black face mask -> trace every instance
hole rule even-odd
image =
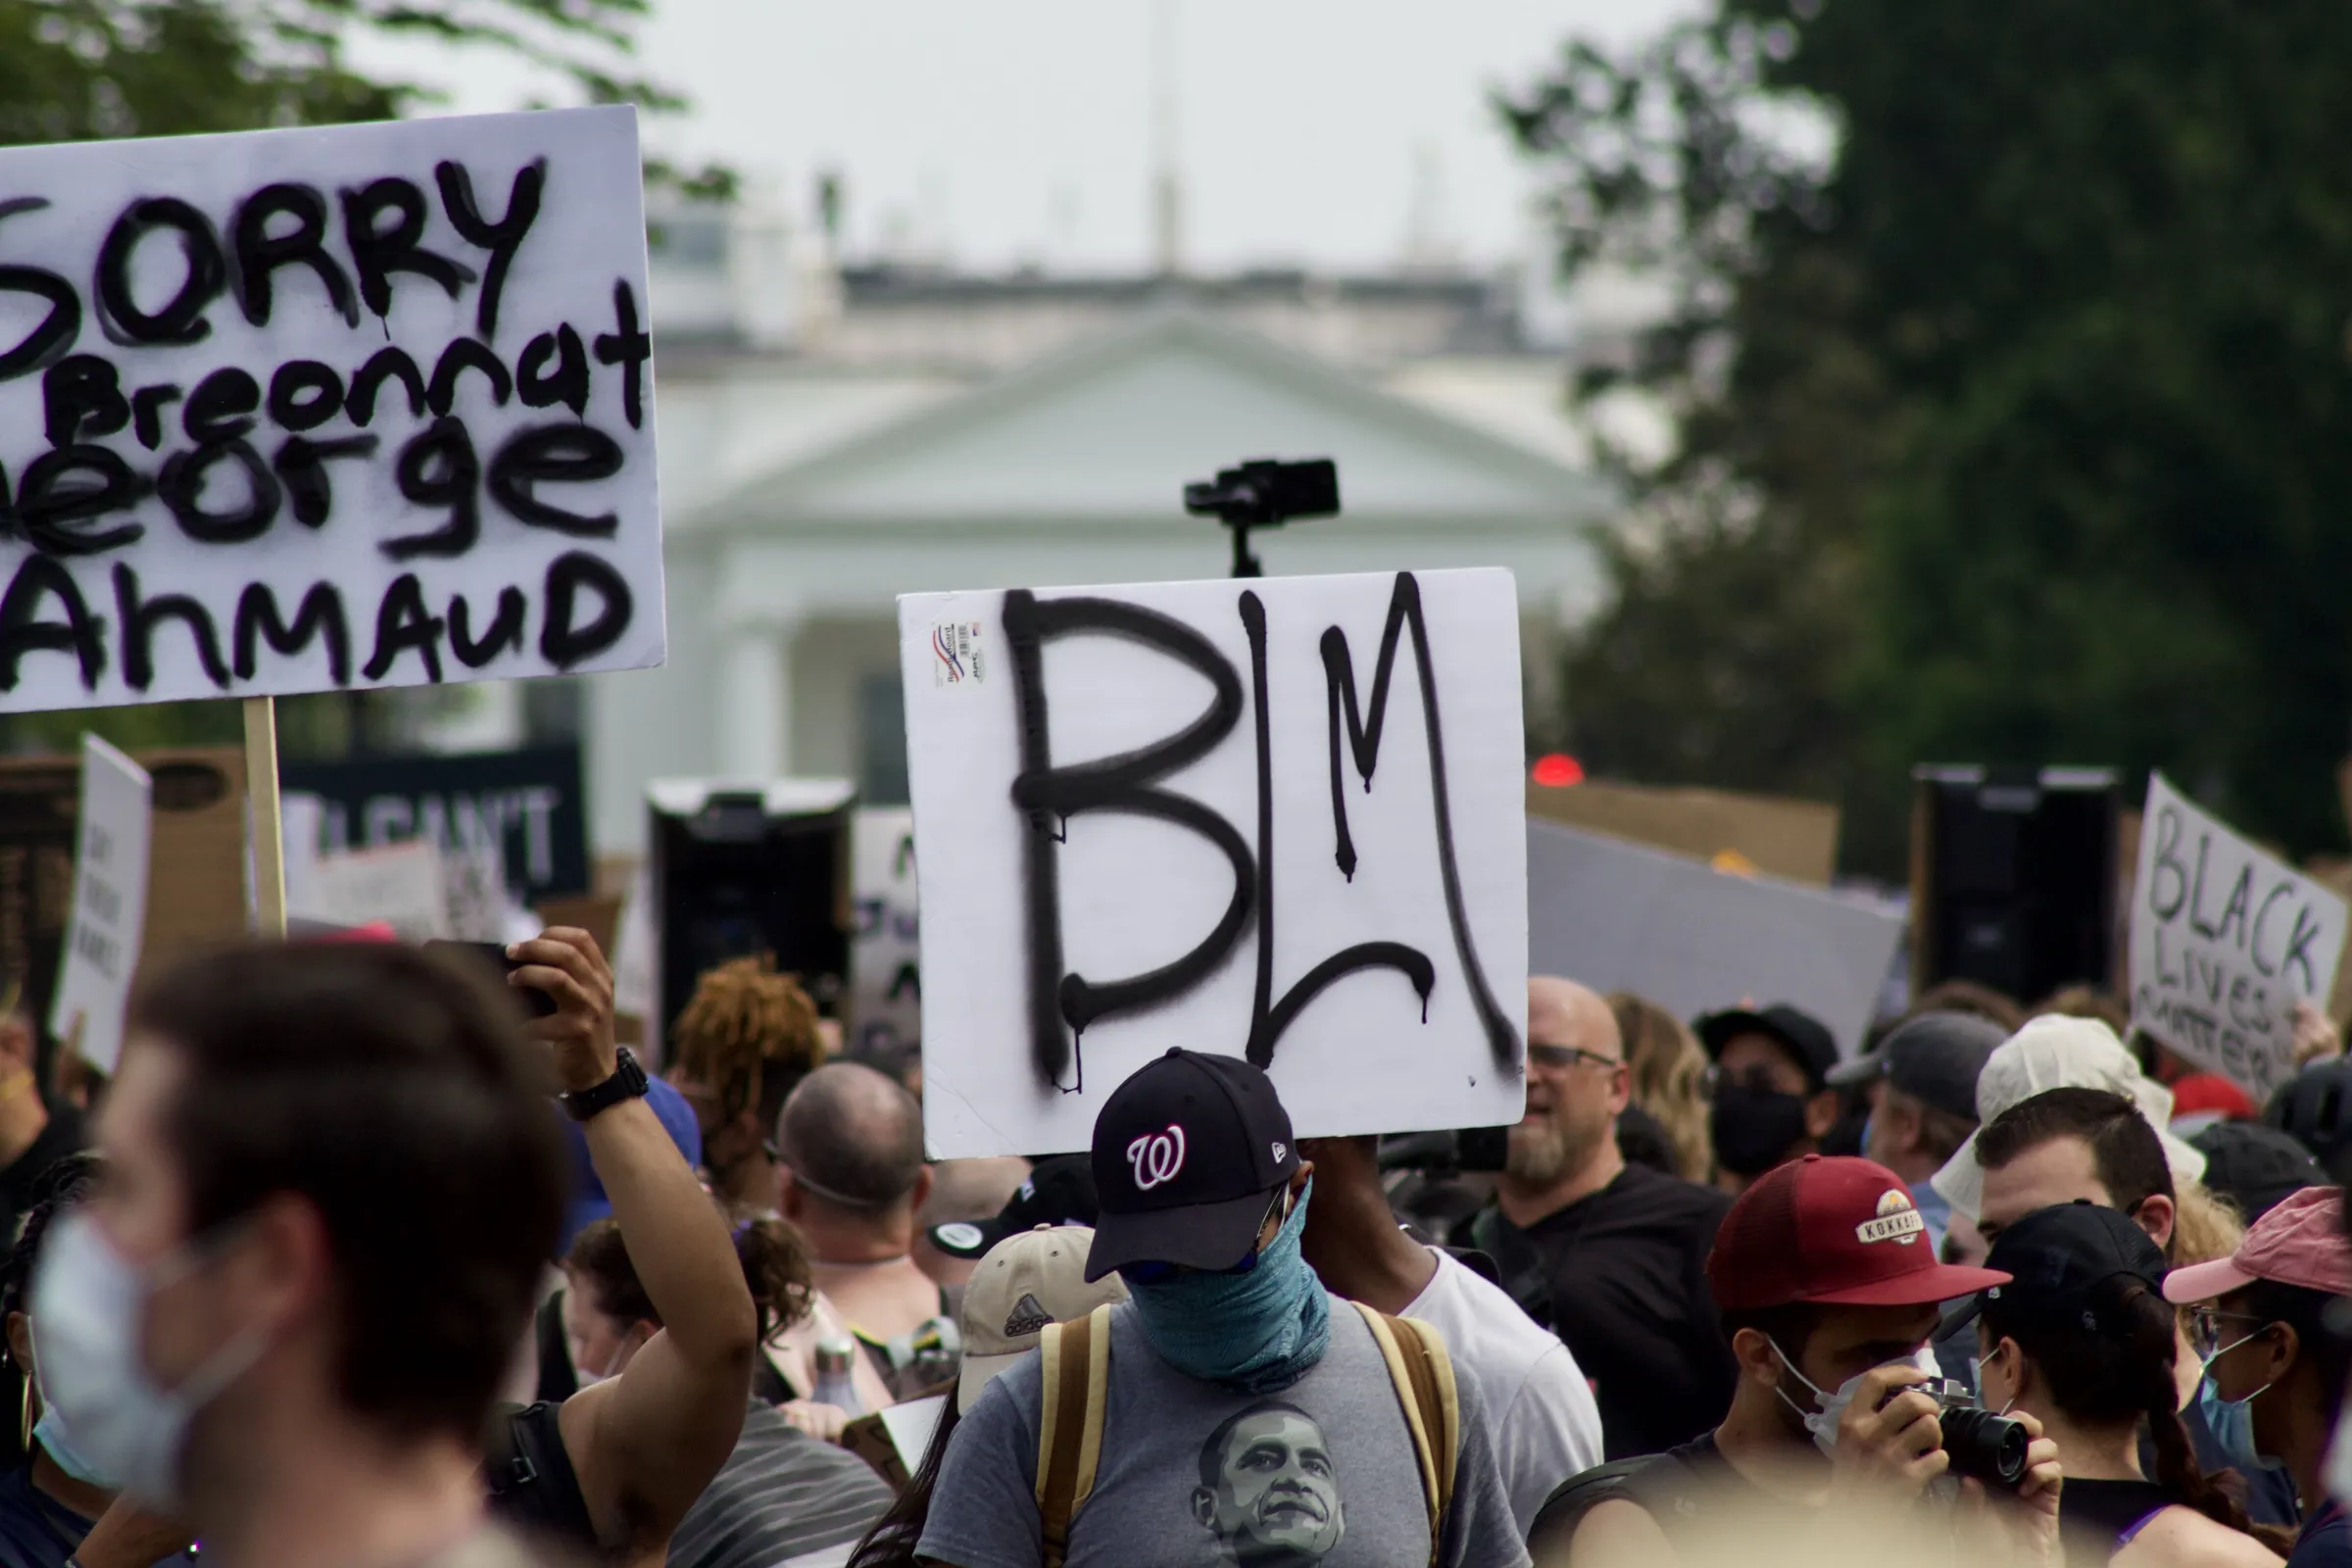
[[[1798,1096],[1734,1083],[1723,1083],[1715,1090],[1709,1125],[1718,1161],[1725,1170],[1740,1176],[1758,1176],[1788,1157],[1796,1145],[1806,1137],[1805,1101]]]

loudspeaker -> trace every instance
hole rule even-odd
[[[648,1026],[664,1061],[668,1026],[691,998],[699,975],[732,958],[769,951],[780,971],[797,974],[824,1015],[837,1017],[847,983],[852,894],[851,826],[856,790],[844,780],[785,780],[755,788],[701,781],[665,780],[650,786],[650,892],[658,929],[655,1015]]]
[[[1923,766],[1916,769],[1912,849],[1912,985],[1915,993],[1948,978],[1978,981],[2028,1004],[2073,983],[2109,989],[2114,981],[2118,833],[2121,800],[2116,772],[2097,768],[2006,769],[1982,766]]]

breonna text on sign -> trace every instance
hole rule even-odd
[[[2292,1073],[2291,1010],[2299,998],[2324,1004],[2332,987],[2345,937],[2347,914],[2344,901],[2274,858],[2181,797],[2161,775],[2151,775],[2144,810],[2131,931],[2132,1023],[2154,1038],[2261,1096]]]
[[[598,109],[0,150],[0,711],[644,667],[663,657],[663,622],[639,155],[633,110]]]

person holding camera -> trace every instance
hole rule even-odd
[[[2255,1537],[2244,1509],[2199,1467],[2176,1398],[2176,1317],[2166,1296],[2164,1253],[2132,1217],[2085,1200],[2039,1209],[2001,1230],[1988,1254],[1987,1265],[2012,1277],[2010,1284],[1983,1293],[1954,1319],[1974,1319],[1980,1352],[1980,1391],[1985,1408],[2034,1416],[2063,1456],[2066,1475],[2059,1516],[2069,1563],[2077,1568],[2112,1562],[2126,1568],[2203,1564],[2266,1568],[2278,1560]],[[2142,1470],[2139,1436],[2143,1422],[2152,1441],[2155,1477]]]
[[[1714,1431],[1662,1454],[1607,1464],[1556,1490],[1530,1532],[1537,1560],[1584,1567],[1671,1563],[1726,1529],[1766,1530],[1787,1541],[1909,1504],[1956,1467],[1972,1496],[1991,1483],[2013,1491],[2023,1531],[2044,1553],[2054,1544],[2060,1477],[2056,1448],[2030,1415],[2018,1416],[2026,1446],[1987,1432],[1983,1410],[1947,1410],[1928,1348],[1939,1324],[1938,1302],[2010,1282],[2007,1274],[1938,1262],[1907,1189],[1891,1172],[1865,1159],[1813,1155],[1776,1167],[1749,1186],[1725,1217],[1706,1270],[1740,1374],[1728,1415]],[[1968,1440],[1956,1456],[1946,1439],[1952,1432]]]

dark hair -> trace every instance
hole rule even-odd
[[[2172,1498],[2231,1529],[2251,1534],[2249,1518],[2237,1501],[2198,1466],[2188,1432],[2180,1419],[2175,1375],[2178,1319],[2175,1308],[2141,1279],[2120,1273],[2094,1285],[2087,1298],[2096,1329],[2053,1313],[2020,1312],[2031,1292],[2014,1285],[1981,1298],[1981,1319],[1992,1339],[2012,1338],[2049,1387],[2052,1400],[2071,1417],[2085,1424],[2114,1428],[2146,1421],[2156,1460],[2156,1481]]]
[[[28,1311],[26,1297],[51,1223],[58,1214],[83,1200],[99,1178],[101,1166],[96,1154],[77,1152],[61,1157],[41,1171],[31,1190],[32,1201],[24,1216],[13,1248],[0,1267],[0,1321],[8,1314]]]
[[[853,1550],[845,1568],[917,1568],[916,1548],[925,1528],[932,1499],[948,1446],[960,1420],[957,1390],[951,1388],[923,1455],[890,1508],[874,1524]]]
[[[2297,1360],[2310,1356],[2317,1370],[2318,1385],[2331,1409],[2352,1371],[2352,1342],[2328,1325],[2328,1308],[2334,1298],[2323,1291],[2258,1278],[2243,1290],[2243,1310],[2254,1316],[2292,1327],[2298,1339]]]
[[[1768,1307],[1721,1312],[1721,1324],[1725,1342],[1729,1344],[1741,1328],[1753,1329],[1766,1337],[1791,1361],[1801,1358],[1812,1335],[1823,1320],[1823,1308],[1815,1302],[1796,1301]]]
[[[474,1438],[530,1318],[543,1260],[552,1253],[562,1220],[566,1170],[544,1057],[522,1035],[514,1002],[474,966],[394,944],[251,944],[190,956],[154,974],[135,996],[127,1019],[135,1050],[165,1049],[185,1067],[163,1117],[163,1137],[186,1183],[191,1236],[217,1228],[279,1194],[298,1195],[321,1216],[336,1278],[338,1392],[346,1406],[401,1438],[443,1431]]]
[[[2150,1196],[2177,1197],[2171,1170],[2157,1134],[2131,1098],[2107,1091],[2082,1087],[2061,1087],[2042,1092],[2009,1108],[1978,1131],[1974,1147],[1982,1168],[1998,1170],[2028,1152],[2067,1136],[2082,1139],[2091,1151],[2095,1174],[2118,1209],[2132,1213]]]
[[[878,1070],[852,1062],[834,1062],[806,1077],[787,1100],[779,1126],[781,1153],[797,1179],[821,1199],[855,1209],[885,1210],[908,1196],[917,1184],[925,1160],[919,1104],[904,1087]]]
[[[1904,1020],[1932,1012],[1955,1012],[1982,1018],[2013,1034],[2027,1019],[2026,1009],[2010,996],[1983,983],[1967,979],[1956,978],[1940,981],[1916,995]]]
[[[778,1329],[799,1321],[812,1306],[815,1291],[805,1246],[790,1223],[773,1214],[730,1213],[720,1204],[731,1225],[734,1250],[756,1308],[759,1339],[763,1343]],[[593,1306],[624,1324],[645,1320],[660,1326],[662,1321],[634,1269],[617,1222],[608,1216],[588,1224],[575,1238],[564,1261],[568,1269],[594,1286]]]

